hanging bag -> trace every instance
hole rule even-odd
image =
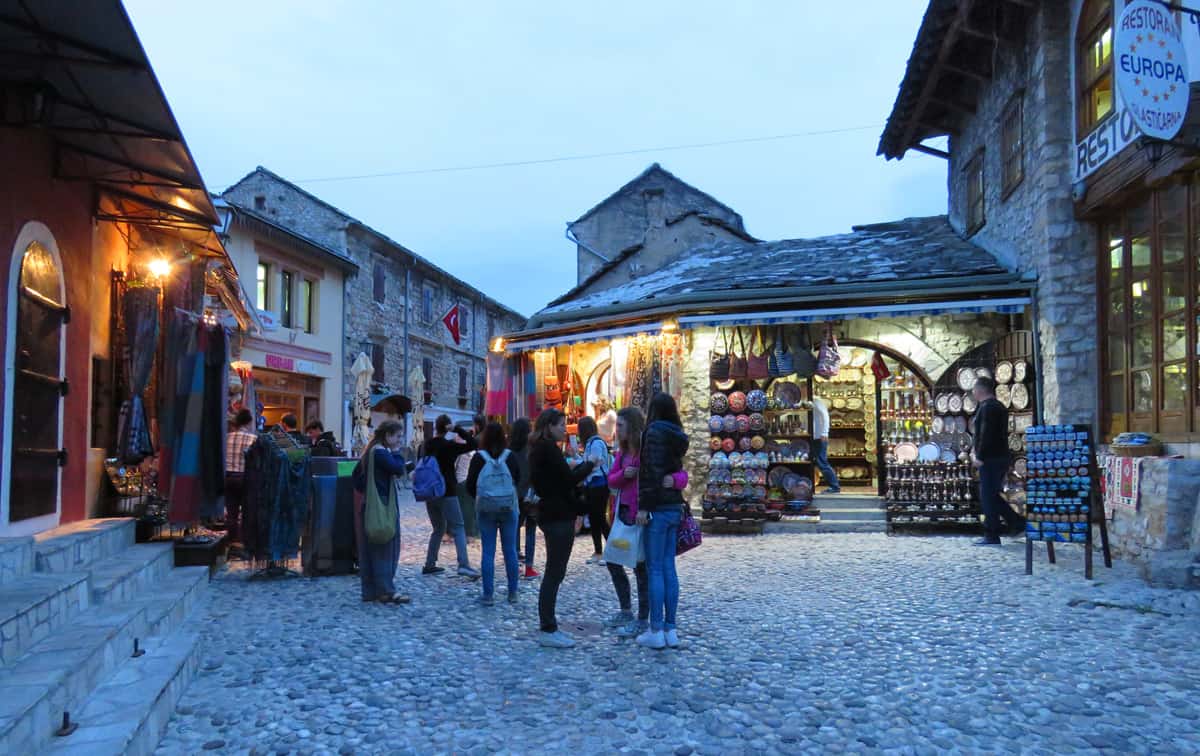
[[[769,355],[762,337],[761,328],[755,328],[753,333],[749,351],[747,355],[747,377],[754,380],[764,379],[770,377],[769,366]],[[755,354],[755,343],[757,339],[761,351]]]
[[[681,555],[701,545],[702,541],[702,534],[700,525],[693,516],[689,505],[684,504],[682,512],[682,517],[677,535],[676,556]]]
[[[838,345],[831,325],[826,326],[826,336],[821,345],[817,363],[816,374],[825,378],[831,378],[837,375],[840,369],[841,359],[838,349]]]
[[[604,559],[607,563],[620,565],[631,568],[636,568],[639,562],[645,561],[645,549],[644,526],[627,524],[618,516],[614,516],[610,532],[603,553]],[[619,494],[615,509],[619,511]]]
[[[784,335],[783,328],[779,326],[771,354],[769,358],[769,376],[774,377],[781,377],[790,375],[795,372],[795,368],[792,354],[788,349]]]
[[[803,324],[800,328],[800,347],[794,353],[794,362],[796,375],[801,378],[809,378],[816,373],[818,361],[812,350],[808,326]]]
[[[713,352],[710,355],[710,378],[715,381],[727,381],[730,377],[730,366],[729,345],[726,339],[724,352],[718,352],[715,344]],[[724,337],[724,330],[719,332],[720,336]]]
[[[375,452],[373,448],[367,460],[367,475],[364,510],[364,530],[368,542],[374,545],[381,545],[390,542],[396,535],[398,511],[395,485],[388,485],[388,495],[386,501],[380,496],[374,477]]]
[[[742,354],[739,356],[736,351],[731,350],[730,357],[730,378],[737,379],[743,379],[748,377],[748,362],[745,345],[741,329],[737,327],[736,331]]]

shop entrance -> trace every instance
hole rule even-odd
[[[62,446],[62,405],[67,386],[64,377],[65,349],[65,326],[68,316],[62,267],[52,238],[44,227],[44,241],[19,242],[13,264],[8,295],[7,385],[9,454],[5,467],[5,515],[0,532],[15,535],[57,525],[61,496],[61,469],[67,458]]]
[[[321,392],[323,379],[316,377],[265,369],[255,368],[254,373],[258,401],[264,405],[262,413],[266,428],[278,424],[285,415],[292,414],[297,418],[301,429],[310,421],[321,420]]]

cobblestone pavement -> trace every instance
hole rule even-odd
[[[212,751],[267,753],[732,753],[996,751],[1057,754],[1105,749],[1115,753],[1200,753],[1200,594],[1147,589],[1124,564],[1085,582],[1079,548],[1062,547],[1058,566],[1048,566],[1040,551],[1033,578],[1023,575],[1023,546],[1015,542],[1000,549],[972,547],[971,539],[864,535],[791,535],[708,537],[701,548],[681,558],[680,650],[655,652],[618,639],[599,625],[617,606],[606,569],[584,564],[591,551],[588,537],[578,540],[559,604],[560,619],[581,641],[572,651],[542,649],[536,645],[536,581],[524,581],[519,605],[478,606],[478,584],[454,577],[421,577],[419,570],[429,529],[419,504],[405,503],[400,586],[414,597],[410,607],[363,605],[355,576],[248,583],[243,569],[219,575],[203,625],[203,661],[161,743],[160,753]],[[442,565],[453,565],[453,547],[442,547]]]

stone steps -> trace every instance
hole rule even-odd
[[[30,574],[0,587],[0,665],[6,666],[13,663],[33,645],[69,623],[71,619],[87,610],[91,604],[88,573],[64,573],[60,574]]]
[[[103,560],[117,555],[135,544],[136,536],[135,521],[131,518],[112,518],[108,519],[86,520],[60,527],[34,536],[35,567],[38,572],[60,573],[82,571]]]
[[[0,588],[18,580],[34,571],[34,540],[31,536],[15,538],[0,538]]]
[[[765,534],[780,533],[838,534],[843,533],[886,533],[886,520],[882,518],[875,520],[858,519],[836,520],[824,520],[824,509],[822,509],[822,522],[808,522],[789,520],[765,523],[763,531]]]
[[[828,506],[819,507],[822,522],[847,521],[873,521],[886,522],[886,511],[876,508],[872,509],[855,507]]]
[[[94,564],[91,569],[91,580],[92,598],[97,605],[131,600],[170,573],[174,564],[174,545],[168,542],[132,545],[118,555],[104,559]]]

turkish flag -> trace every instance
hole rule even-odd
[[[459,317],[459,305],[455,304],[446,314],[442,320],[449,331],[456,345],[460,344],[461,340]]]

